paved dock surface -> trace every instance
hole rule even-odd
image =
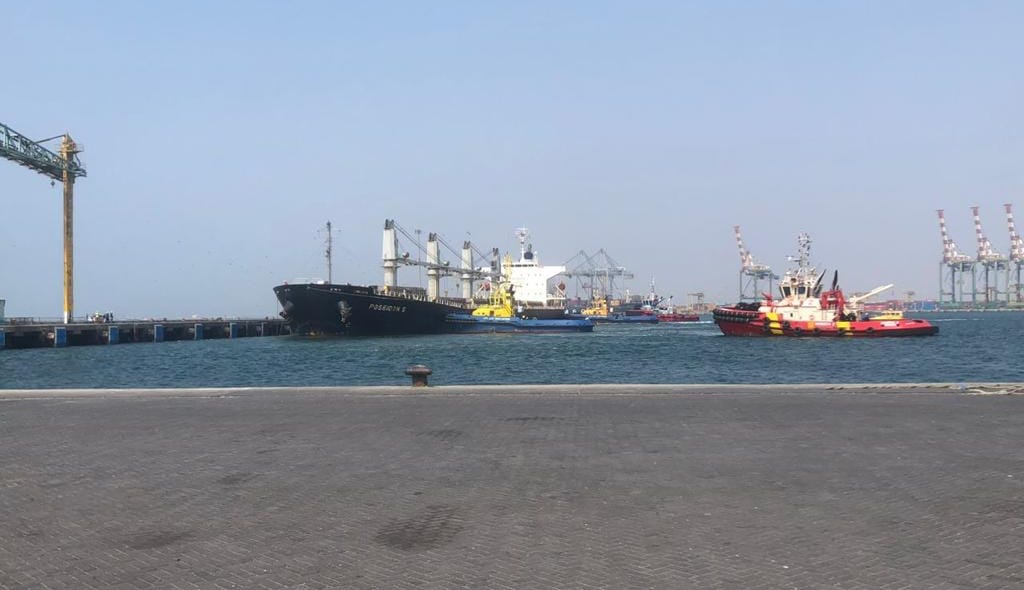
[[[815,588],[1024,588],[1024,397],[922,388],[842,389],[803,387],[562,387],[408,388],[0,393],[0,588],[451,588],[544,589]]]

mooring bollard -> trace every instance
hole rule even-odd
[[[404,372],[412,377],[412,387],[427,387],[428,376],[432,374],[432,370],[426,366],[421,364],[416,364],[408,367]]]

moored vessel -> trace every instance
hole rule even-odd
[[[531,246],[525,246],[526,230],[517,230],[522,249],[520,262],[515,264],[507,254],[499,270],[497,249],[493,250],[489,267],[474,268],[471,244],[464,242],[461,267],[455,268],[440,260],[437,234],[430,234],[427,243],[427,261],[413,260],[409,253],[399,254],[397,232],[407,233],[392,220],[386,220],[384,230],[384,285],[336,284],[329,281],[305,281],[273,287],[282,309],[280,315],[285,318],[294,333],[313,334],[377,335],[429,334],[474,331],[544,331],[552,329],[588,331],[593,325],[570,316],[564,306],[557,306],[558,294],[547,294],[547,281],[565,267],[540,267]],[[398,286],[398,268],[402,265],[418,265],[427,268],[427,288]],[[462,297],[441,296],[440,279],[447,274],[457,274],[462,282]],[[487,323],[473,309],[483,308],[490,312],[497,311],[496,297],[504,297],[500,306],[511,308],[511,316]],[[564,302],[564,285],[559,290]],[[330,244],[328,240],[328,260],[330,260]]]
[[[563,332],[591,332],[595,326],[587,317],[565,314],[554,317],[540,317],[524,314],[514,298],[514,289],[509,282],[499,281],[497,287],[492,289],[488,303],[477,307],[469,313],[462,311],[449,314],[446,319],[450,332],[471,333],[493,333],[516,332],[542,333]],[[512,260],[506,258],[504,269],[507,272]]]
[[[295,284],[284,284],[274,287],[275,294],[282,307],[280,314],[288,323],[293,333],[320,335],[325,334],[369,335],[401,335],[446,333],[449,329],[446,319],[451,313],[471,313],[473,306],[467,301],[453,298],[431,301],[427,299],[425,291],[414,287],[396,288],[342,284],[331,284],[323,281]]]
[[[654,278],[651,279],[651,290],[649,294],[643,301],[641,309],[648,313],[655,315],[658,319],[658,323],[671,323],[694,322],[699,321],[700,317],[695,313],[688,313],[680,311],[673,303],[673,296],[666,298],[660,296],[656,294]]]
[[[778,286],[780,298],[776,299],[770,294],[765,293],[762,302],[742,302],[732,306],[718,307],[713,312],[714,321],[726,336],[834,336],[857,337],[910,336],[932,335],[938,333],[938,327],[923,319],[909,319],[898,313],[890,311],[882,315],[873,316],[862,310],[861,302],[893,286],[881,286],[862,295],[846,298],[838,283],[838,271],[833,276],[831,288],[824,291],[822,283],[826,271],[818,274],[810,263],[810,238],[804,233],[798,237],[799,251],[797,268],[787,271]]]
[[[656,313],[659,323],[673,323],[696,322],[700,320],[699,314],[689,313],[680,313],[670,310],[663,311]]]
[[[615,310],[609,304],[607,297],[601,297],[592,302],[591,306],[580,311],[581,315],[588,318],[592,321],[598,323],[656,324],[660,320],[653,311],[640,308],[634,308],[622,310]]]

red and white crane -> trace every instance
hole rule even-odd
[[[977,259],[984,271],[984,301],[989,304],[1000,300],[1000,295],[1007,295],[1007,275],[998,271],[1007,271],[1007,258],[993,249],[990,242],[983,232],[981,224],[978,206],[971,206],[977,239]],[[1000,275],[1004,276],[1003,289],[1000,289]]]
[[[1012,284],[1008,284],[1007,289],[1010,295],[1015,302],[1020,303],[1024,302],[1024,285],[1022,285],[1022,267],[1024,267],[1024,241],[1015,228],[1012,212],[1012,205],[1008,203],[1004,205],[1006,213],[1008,228],[1010,236],[1010,246],[1009,259],[1012,264],[1012,268],[1008,268],[1008,272],[1014,280]]]
[[[740,279],[740,301],[759,301],[761,297],[761,291],[758,283],[763,280],[768,280],[768,292],[773,291],[773,281],[779,278],[768,265],[756,263],[744,244],[739,225],[734,225],[734,231],[741,260]]]
[[[751,253],[745,247],[741,234],[740,225],[733,226],[741,260],[741,267],[744,272],[770,272],[770,268],[766,265],[755,263]]]
[[[949,234],[944,215],[944,210],[937,209],[943,246],[943,258],[940,264],[940,303],[948,302],[955,305],[964,301],[964,280],[969,273],[973,282],[975,262],[971,256],[961,253]],[[972,288],[971,301],[977,300]]]
[[[960,253],[954,241],[950,238],[946,224],[943,208],[937,210],[942,238],[943,246],[943,262],[948,265],[951,264],[963,264],[971,261],[971,257],[965,254]]]
[[[1008,227],[1010,238],[1010,250],[1009,259],[1016,262],[1024,261],[1024,241],[1015,228],[1012,211],[1012,204],[1008,203],[1004,205],[1006,213]]]
[[[977,240],[977,260],[984,263],[1004,261],[1007,259],[992,248],[991,243],[983,233],[978,206],[971,206],[973,217]]]

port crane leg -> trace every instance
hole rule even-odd
[[[73,248],[73,195],[74,177],[65,170],[63,182],[64,227],[63,238],[64,264],[64,302],[63,321],[66,325],[73,321],[74,295]]]

